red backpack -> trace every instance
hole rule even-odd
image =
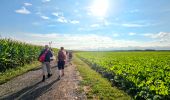
[[[40,63],[41,62],[44,62],[45,60],[46,55],[48,52],[48,50],[46,50],[39,58]]]

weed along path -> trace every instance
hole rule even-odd
[[[65,76],[63,76],[59,81],[58,79],[58,75],[56,67],[54,67],[52,69],[52,73],[53,73],[52,77],[48,78],[47,78],[45,82],[41,82],[42,78],[41,73],[41,69],[31,71],[26,73],[11,80],[4,84],[0,85],[0,100],[35,100],[33,99],[42,100],[86,100],[86,98],[85,94],[81,91],[78,89],[80,89],[78,85],[80,81],[79,75],[75,67],[75,66],[70,64],[69,66],[65,68]],[[52,65],[54,66],[54,64]]]
[[[133,98],[131,98],[128,94],[114,86],[105,78],[103,78],[101,74],[100,74],[94,70],[92,70],[92,68],[85,62],[81,60],[77,57],[74,57],[73,63],[77,66],[76,67],[80,73],[80,74],[82,77],[81,86],[84,90],[86,94],[87,99],[92,100],[133,100]]]

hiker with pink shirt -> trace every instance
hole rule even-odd
[[[58,64],[59,76],[59,80],[63,75],[64,77],[64,68],[66,61],[66,50],[65,52],[64,47],[61,47],[61,48],[58,53]]]

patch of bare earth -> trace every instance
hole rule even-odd
[[[41,82],[42,77],[41,74],[41,69],[33,71],[31,71],[15,78],[11,80],[4,84],[0,85],[0,100],[8,100],[12,99],[33,100],[35,99],[40,100],[86,100],[86,96],[84,92],[80,91],[79,83],[81,78],[75,67],[75,66],[70,64],[69,66],[65,68],[65,74],[59,81],[58,78],[58,71],[56,67],[53,67],[52,70],[52,77],[46,79],[45,82]]]

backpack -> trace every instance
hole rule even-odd
[[[59,51],[58,54],[58,60],[63,61],[66,59],[66,55],[65,55],[64,51]]]
[[[41,62],[44,62],[45,60],[46,55],[48,52],[48,50],[46,50],[39,58],[38,60]]]

